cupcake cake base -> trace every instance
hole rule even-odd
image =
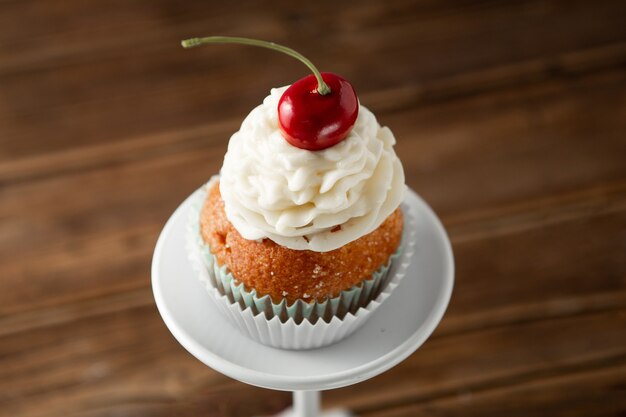
[[[215,178],[197,192],[197,197],[193,199],[187,225],[186,244],[192,266],[198,277],[222,312],[225,319],[236,325],[245,335],[263,344],[284,349],[311,349],[329,345],[343,339],[358,329],[391,293],[405,275],[407,262],[398,262],[400,257],[408,257],[412,255],[415,243],[410,224],[414,219],[409,215],[404,215],[407,224],[402,235],[402,244],[390,258],[388,263],[375,271],[370,279],[341,292],[335,297],[321,301],[313,300],[309,303],[299,300],[291,303],[286,299],[277,302],[268,295],[259,298],[254,290],[248,292],[243,285],[235,280],[225,265],[220,266],[203,238],[199,229],[199,216],[208,193],[215,189]]]

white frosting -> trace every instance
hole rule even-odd
[[[380,126],[372,112],[360,105],[357,121],[348,137],[335,146],[314,152],[298,148],[288,143],[280,132],[277,113],[278,101],[287,87],[273,89],[261,105],[252,110],[243,122],[239,131],[232,135],[221,171],[220,191],[225,204],[226,216],[243,237],[250,240],[268,238],[281,245],[292,249],[325,252],[338,248],[376,229],[400,205],[406,190],[403,168],[393,149],[396,140],[389,128]],[[340,230],[331,231],[339,225]]]

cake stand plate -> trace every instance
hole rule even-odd
[[[191,197],[182,203],[167,222],[157,242],[152,263],[152,285],[157,307],[167,327],[182,346],[203,363],[217,371],[245,383],[269,389],[295,391],[293,416],[316,416],[319,399],[318,391],[342,387],[360,382],[384,372],[404,360],[422,344],[434,330],[444,314],[452,292],[454,271],[453,257],[450,243],[443,227],[435,214],[417,194],[409,190],[403,206],[415,220],[416,246],[406,276],[390,296],[354,334],[335,344],[317,349],[300,351],[278,349],[262,345],[241,334],[219,311],[192,269],[185,250],[185,231]]]

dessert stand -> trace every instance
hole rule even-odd
[[[276,390],[293,391],[294,407],[279,415],[283,417],[318,417],[320,407],[320,391],[342,387],[360,382],[373,377],[400,363],[418,348],[432,333],[444,314],[452,292],[454,268],[451,246],[444,229],[435,214],[417,194],[410,190],[402,207],[412,216],[416,242],[414,254],[409,259],[407,274],[390,296],[355,333],[334,345],[310,350],[283,350],[262,345],[241,334],[237,328],[224,318],[195,275],[188,260],[185,248],[185,235],[187,218],[191,197],[181,204],[168,221],[160,235],[155,249],[152,266],[152,285],[157,307],[167,327],[184,348],[206,365],[223,374],[248,384]],[[320,414],[326,417],[350,416],[350,412],[338,410]]]

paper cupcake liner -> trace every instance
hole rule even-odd
[[[237,283],[225,264],[220,267],[201,236],[199,228],[199,215],[206,196],[206,189],[212,185],[214,178],[197,193],[191,208],[187,231],[187,247],[192,267],[222,313],[246,335],[263,344],[283,349],[307,349],[325,346],[339,341],[358,329],[390,294],[404,276],[415,247],[414,217],[403,207],[405,222],[400,248],[390,258],[388,264],[382,267],[369,279],[348,290],[343,291],[339,296],[320,302],[308,302],[299,300],[289,306],[285,300],[274,304],[268,295],[259,297],[254,290],[247,291],[242,283]]]

